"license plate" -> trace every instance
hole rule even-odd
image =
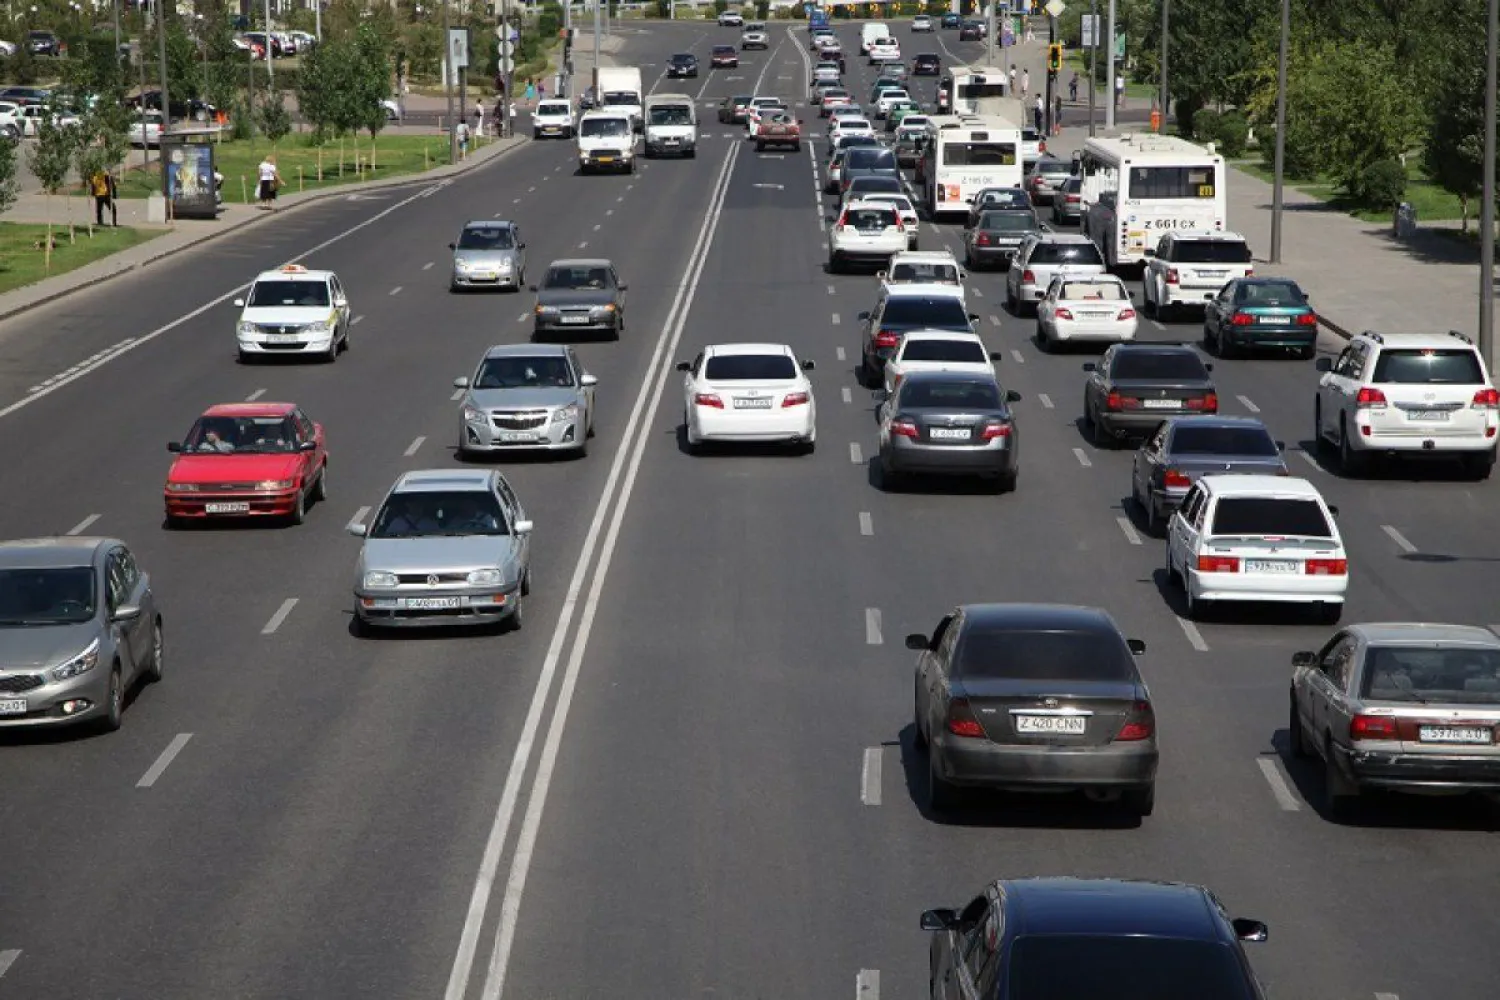
[[[560,323],[574,325],[584,325],[590,322],[590,317],[586,316],[564,316],[560,318]]]
[[[1147,409],[1175,409],[1180,408],[1181,404],[1179,401],[1171,399],[1146,399],[1142,401],[1143,407]]]
[[[405,598],[402,603],[406,609],[417,610],[432,610],[455,609],[461,606],[461,599],[457,597],[430,597],[426,598]]]
[[[1022,734],[1059,734],[1078,735],[1086,732],[1087,719],[1081,716],[1059,716],[1015,715],[1016,732]]]
[[[477,280],[497,280],[499,274],[494,271],[475,271],[470,274],[471,278]]]
[[[609,163],[614,162],[615,157],[611,156],[598,156],[598,162],[605,163]]]
[[[536,435],[529,433],[500,433],[496,435],[497,440],[503,443],[530,442],[537,440]]]
[[[736,397],[734,400],[734,405],[736,409],[770,409],[772,402],[771,398],[740,398]]]
[[[269,340],[276,342],[286,342],[297,341],[301,339],[301,335],[293,333],[281,333],[277,334],[270,334],[266,335]]]
[[[1283,574],[1296,573],[1298,565],[1296,561],[1288,560],[1245,560],[1246,572],[1275,573]]]
[[[222,514],[245,513],[250,510],[250,504],[246,502],[221,502],[205,504],[205,514]]]
[[[680,140],[676,138],[669,138],[664,141],[666,145],[679,145]]]
[[[1111,313],[1107,312],[1080,312],[1079,317],[1087,319],[1106,319],[1111,317]],[[1168,401],[1157,400],[1155,401],[1147,401],[1159,403]]]
[[[1290,317],[1282,316],[1258,316],[1259,322],[1269,325],[1284,325],[1290,323]]]
[[[1419,727],[1419,741],[1424,742],[1474,744],[1491,744],[1493,740],[1493,730],[1487,727],[1471,726],[1424,726]]]
[[[25,698],[0,699],[0,716],[25,714],[28,710],[28,702]]]
[[[970,428],[931,428],[929,432],[932,439],[959,440],[968,440],[972,434]]]
[[[1414,410],[1407,412],[1408,419],[1416,421],[1441,422],[1449,420],[1449,412],[1440,410]]]

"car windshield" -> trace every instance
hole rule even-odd
[[[1300,306],[1306,303],[1299,286],[1288,281],[1263,282],[1246,283],[1239,286],[1238,293],[1240,303],[1253,306]]]
[[[689,54],[676,54],[671,57],[671,62],[676,65],[681,65],[690,64],[695,61],[695,57]]]
[[[720,55],[734,54],[736,50],[733,46],[723,45],[713,46],[713,54]]]
[[[624,118],[585,118],[580,124],[580,135],[587,137],[622,137],[631,135],[631,128],[629,120]]]
[[[237,417],[205,416],[196,421],[183,443],[183,453],[244,454],[286,453],[298,450],[296,422],[289,416]]]
[[[704,376],[708,381],[779,381],[792,380],[797,377],[797,365],[791,357],[781,354],[755,355],[744,354],[740,355],[715,355],[706,361]]]
[[[964,305],[957,297],[904,295],[890,298],[881,316],[881,326],[903,326],[908,328],[924,326],[940,329],[955,329],[968,331],[970,324]]]
[[[1378,383],[1417,384],[1483,384],[1484,378],[1475,350],[1470,349],[1386,349],[1380,353],[1371,381]]]
[[[987,411],[998,410],[1001,406],[1000,394],[996,385],[990,382],[972,381],[947,381],[922,380],[906,382],[902,388],[897,408],[925,408],[968,411],[979,410]]]
[[[524,387],[572,387],[575,383],[571,367],[565,358],[557,355],[531,357],[506,356],[487,358],[482,364],[472,384],[475,389],[498,389]]]
[[[1174,262],[1221,264],[1247,264],[1252,262],[1251,250],[1245,242],[1230,240],[1180,240],[1175,243],[1173,251]]]
[[[1011,629],[976,630],[965,633],[960,639],[956,655],[960,677],[968,678],[1038,680],[1047,681],[1132,681],[1136,675],[1132,654],[1118,636],[1107,632],[1059,630]]]
[[[987,362],[987,356],[982,344],[967,340],[909,339],[904,342],[901,357],[902,361],[972,363],[983,364]]]
[[[515,242],[510,227],[485,226],[483,227],[465,227],[458,242],[458,250],[508,250],[514,248]]]
[[[1110,375],[1113,379],[1126,380],[1163,380],[1208,381],[1208,373],[1196,352],[1180,351],[1121,351],[1115,357],[1111,367]]]
[[[607,266],[576,265],[578,266],[555,266],[548,269],[543,287],[549,289],[585,290],[603,290],[614,286]]]
[[[1500,705],[1500,649],[1458,646],[1376,646],[1366,652],[1361,696],[1373,700],[1418,703],[1448,703]]]
[[[1123,286],[1113,281],[1101,282],[1087,282],[1069,281],[1062,284],[1058,298],[1062,301],[1125,301],[1128,296]]]
[[[1263,426],[1208,426],[1196,425],[1189,421],[1178,424],[1173,430],[1167,450],[1171,455],[1209,455],[1277,457],[1280,453],[1275,441]]]
[[[887,280],[900,283],[934,283],[959,284],[958,269],[955,263],[900,262],[891,269]]]
[[[1004,232],[1025,232],[1037,229],[1038,225],[1036,220],[1030,213],[998,212],[986,212],[981,216],[977,228],[984,230]]]
[[[88,565],[26,569],[0,569],[0,627],[19,627],[33,625],[74,624],[86,622],[93,619],[96,601],[94,572]]]
[[[1007,971],[1009,1000],[1076,1000],[1081,997],[1108,997],[1112,1000],[1253,1000],[1255,994],[1233,946],[1213,941],[1143,936],[1067,935],[1022,935],[1011,947]]]
[[[859,147],[851,150],[846,163],[850,169],[872,170],[881,169],[894,172],[899,168],[894,154],[891,150],[880,148]]]
[[[571,106],[568,102],[545,102],[538,105],[536,114],[546,116],[566,116],[571,115]]]
[[[327,282],[310,280],[305,281],[273,279],[256,281],[247,304],[251,307],[328,307],[331,301]]]
[[[1218,500],[1210,534],[1216,536],[1230,535],[1332,538],[1332,531],[1319,503],[1312,499],[1265,497],[1228,497]]]
[[[371,538],[406,538],[432,536],[505,535],[509,534],[503,513],[497,500],[489,491],[479,490],[461,491],[417,491],[397,493],[388,498],[376,518],[370,534]]]
[[[653,107],[650,112],[650,122],[654,125],[688,126],[692,124],[692,112],[691,108],[679,105]]]
[[[1077,242],[1059,243],[1042,242],[1036,245],[1028,259],[1028,265],[1072,265],[1077,266],[1092,265],[1103,266],[1103,260],[1096,246],[1092,243]]]

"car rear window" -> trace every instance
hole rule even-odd
[[[1043,243],[1037,244],[1028,260],[1028,264],[1040,264],[1103,265],[1103,261],[1096,246],[1091,243]]]
[[[898,216],[893,208],[883,208],[866,207],[848,210],[841,221],[841,225],[862,230],[880,230],[898,225]]]
[[[1480,384],[1485,381],[1477,355],[1472,349],[1386,349],[1379,354],[1372,380],[1377,383],[1416,384]]]
[[[897,171],[898,167],[894,152],[888,149],[873,147],[862,147],[851,150],[846,164],[852,169],[887,169],[893,172]]]
[[[865,195],[874,193],[897,194],[901,193],[900,183],[896,178],[884,175],[859,176],[851,180],[848,192],[851,201],[857,200]]]
[[[1174,455],[1214,455],[1272,457],[1280,454],[1276,443],[1265,428],[1248,426],[1197,426],[1184,422],[1173,429],[1168,451]]]
[[[1218,500],[1210,533],[1216,536],[1233,535],[1332,538],[1331,528],[1321,506],[1313,499],[1254,497],[1228,497]]]
[[[1000,207],[1031,208],[1031,202],[1028,194],[1020,189],[991,189],[980,192],[978,204],[984,207]]]
[[[1060,300],[1069,302],[1082,301],[1125,301],[1128,296],[1123,286],[1113,281],[1104,282],[1064,282],[1059,294]]]
[[[1299,306],[1305,303],[1305,298],[1299,287],[1293,282],[1284,281],[1246,283],[1239,287],[1239,302],[1254,306]]]
[[[930,408],[964,410],[997,410],[1001,405],[998,389],[993,383],[977,381],[945,381],[924,380],[908,382],[904,385],[897,408]]]
[[[1452,703],[1494,705],[1500,704],[1500,650],[1464,646],[1432,647],[1378,646],[1367,650],[1360,693],[1363,697],[1384,701],[1420,703]]]
[[[958,674],[962,678],[1009,679],[1064,681],[1132,681],[1137,676],[1131,653],[1118,636],[1106,632],[1058,630],[997,629],[968,632],[960,638],[957,653]]]
[[[983,230],[1012,233],[1038,230],[1038,221],[1029,213],[1001,212],[985,212],[980,219],[977,228]]]
[[[985,363],[988,357],[982,345],[973,341],[961,340],[918,339],[906,341],[901,356],[902,360],[928,362]]]
[[[1231,946],[1213,941],[1141,936],[1069,935],[1028,935],[1018,938],[1010,950],[1007,979],[1009,1000],[1076,1000],[1081,997],[1108,997],[1115,1000],[1252,1000],[1256,996],[1241,962]]]
[[[1235,264],[1247,264],[1252,262],[1251,250],[1245,242],[1230,240],[1182,240],[1175,243],[1173,253],[1173,261],[1187,263]]]
[[[890,271],[889,280],[895,282],[959,284],[958,270],[955,264],[941,263],[919,263],[903,262],[898,264]]]
[[[1113,361],[1110,374],[1112,378],[1122,379],[1207,381],[1209,376],[1203,363],[1195,352],[1181,350],[1166,350],[1162,351],[1122,351],[1116,355]]]
[[[705,376],[709,381],[758,381],[791,380],[796,378],[797,370],[795,362],[786,355],[775,354],[771,355],[723,355],[711,357],[706,361]]]
[[[969,330],[969,321],[964,306],[956,297],[918,296],[890,297],[881,316],[881,325],[897,325],[911,327],[925,326],[941,329]]]

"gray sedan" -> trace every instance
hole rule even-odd
[[[495,287],[519,291],[525,282],[525,243],[521,238],[519,227],[509,221],[470,221],[463,228],[456,243],[449,243],[449,249],[454,252],[450,288],[453,292],[468,288]]]
[[[616,340],[625,330],[625,296],[628,286],[620,281],[614,265],[608,259],[564,259],[550,263],[541,286],[530,286],[537,295],[535,310],[534,335],[535,339],[577,333],[602,333]]]
[[[461,403],[458,451],[461,460],[483,453],[520,450],[567,451],[580,458],[587,453],[588,439],[593,436],[595,377],[584,370],[572,346],[523,344],[494,346],[487,351],[472,376],[455,379],[454,386],[467,391]]]
[[[469,624],[503,624],[518,630],[522,624],[524,600],[530,590],[529,541],[532,525],[509,483],[496,471],[443,469],[409,472],[400,477],[369,524],[351,524],[348,531],[365,540],[356,568],[354,628],[362,633],[372,626],[406,627]]]
[[[126,695],[137,681],[160,681],[165,666],[162,622],[149,579],[125,543],[112,538],[62,537],[0,543],[0,728],[89,723],[109,732],[120,728]]]
[[[1131,493],[1134,500],[1146,516],[1149,534],[1160,535],[1171,515],[1181,503],[1193,482],[1207,474],[1289,475],[1282,453],[1283,443],[1276,441],[1259,419],[1247,417],[1197,416],[1168,420],[1144,442],[1133,458]]]
[[[886,489],[898,485],[902,476],[911,473],[979,476],[996,479],[1001,492],[1014,490],[1018,475],[1018,451],[1017,430],[1009,404],[1021,400],[1019,392],[1004,390],[992,376],[915,370],[904,377],[899,388],[880,408],[879,469]]]

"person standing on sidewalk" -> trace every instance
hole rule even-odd
[[[268,153],[257,168],[258,180],[258,196],[261,208],[265,210],[274,210],[278,190],[282,183],[282,179],[276,164],[274,153]]]
[[[1029,94],[1029,69],[1023,69],[1021,75],[1021,93],[1023,101],[1027,99]]]
[[[1033,111],[1036,131],[1045,135],[1045,113],[1046,111],[1044,97],[1039,93],[1035,100]]]
[[[460,160],[466,160],[470,138],[470,130],[467,122],[460,120],[456,126],[456,136]]]
[[[1055,136],[1060,134],[1063,116],[1063,99],[1061,93],[1054,93],[1053,106],[1052,133]]]
[[[1009,69],[1009,93],[1013,96],[1016,90],[1017,78],[1017,70],[1014,62]]]
[[[115,179],[111,173],[99,167],[90,177],[89,186],[95,201],[97,226],[104,227],[104,210],[109,209],[111,220],[110,225],[117,227],[117,191]]]
[[[476,100],[474,113],[475,115],[475,132],[477,136],[481,136],[485,135],[485,122],[484,107],[481,100]]]
[[[1069,101],[1073,103],[1078,103],[1079,76],[1076,70],[1072,75],[1069,82]]]
[[[1122,73],[1117,75],[1115,79],[1114,98],[1115,106],[1117,110],[1122,106],[1124,98],[1125,88],[1125,79]]]

